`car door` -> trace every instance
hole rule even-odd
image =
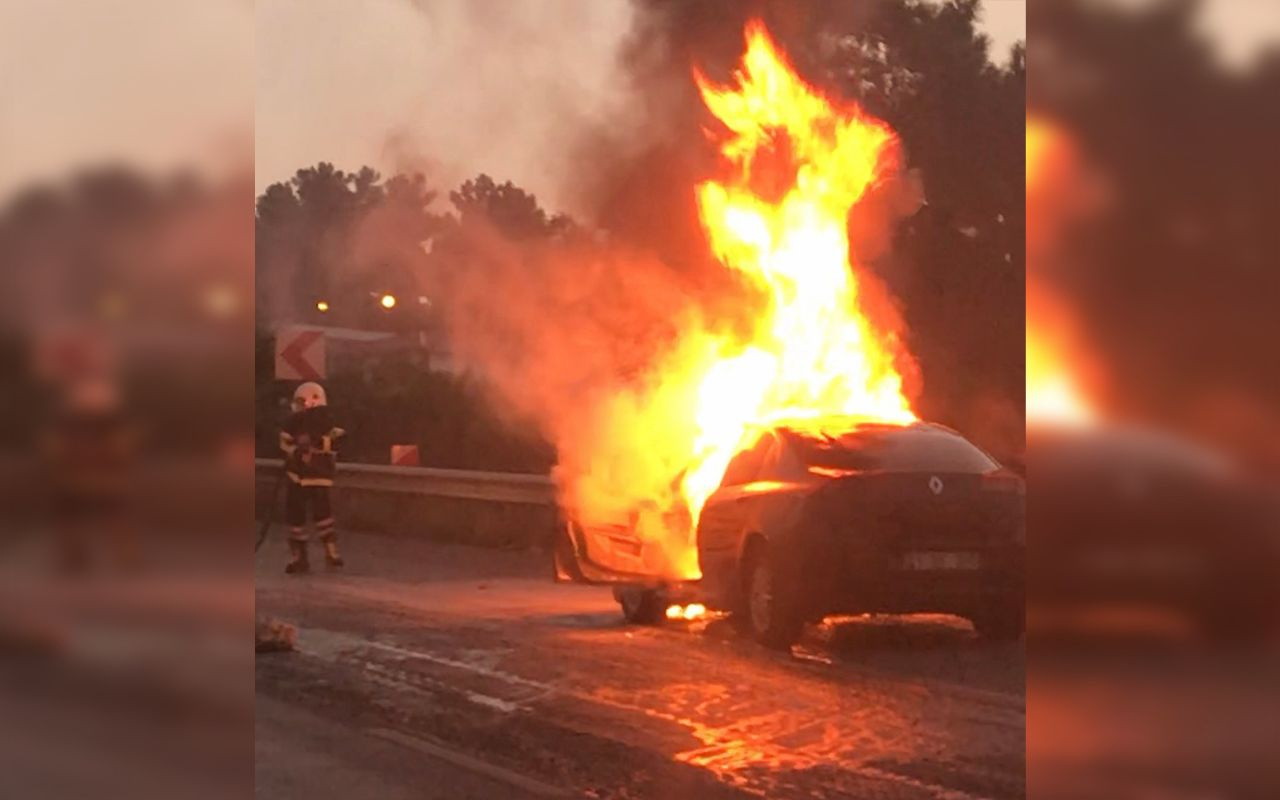
[[[627,519],[609,523],[582,524],[572,519],[567,520],[556,543],[555,554],[556,579],[595,584],[655,584],[682,580],[682,576],[676,573],[680,548],[688,548],[692,544],[660,538],[645,539],[640,534],[641,513],[651,515],[643,521],[648,525],[671,526],[666,530],[688,529],[687,513],[683,522],[641,508]]]
[[[778,445],[775,435],[767,431],[749,448],[742,451],[731,460],[719,487],[708,500],[701,514],[697,531],[699,558],[704,584],[709,594],[726,602],[732,590],[737,572],[737,561],[748,522],[756,515],[752,503],[757,494],[753,487],[768,470],[769,463],[775,458]]]
[[[569,515],[557,537],[554,552],[556,580],[595,584],[655,585],[686,580],[693,542],[689,539],[676,538],[675,532],[686,531],[688,537],[692,537],[687,509],[682,508],[666,511],[650,503],[633,509],[629,513],[611,521],[596,520],[584,523]],[[666,536],[641,536],[642,530],[667,532]]]

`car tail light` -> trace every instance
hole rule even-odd
[[[818,466],[810,466],[808,469],[809,474],[827,478],[840,478],[847,477],[859,474],[860,470]]]

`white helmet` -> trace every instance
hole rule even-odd
[[[327,402],[325,391],[320,384],[313,382],[306,382],[297,387],[293,396],[293,407],[295,411],[318,406],[325,406]]]

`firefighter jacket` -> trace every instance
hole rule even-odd
[[[337,457],[336,442],[345,432],[334,424],[329,406],[318,406],[294,412],[284,423],[280,435],[280,447],[284,454],[286,474],[292,482],[305,486],[333,486]]]

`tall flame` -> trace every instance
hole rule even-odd
[[[1078,376],[1081,353],[1076,338],[1073,318],[1061,300],[1036,275],[1044,249],[1053,245],[1055,216],[1060,216],[1054,199],[1064,191],[1063,182],[1074,160],[1071,143],[1062,129],[1043,119],[1031,116],[1026,122],[1026,185],[1029,247],[1026,300],[1026,411],[1029,421],[1063,424],[1082,424],[1094,420],[1095,412]]]
[[[618,570],[692,579],[700,574],[693,532],[705,503],[720,482],[731,459],[757,429],[783,421],[803,420],[808,427],[847,426],[851,419],[909,424],[915,418],[904,391],[903,371],[915,368],[896,332],[897,317],[869,276],[851,263],[848,223],[851,210],[871,187],[897,169],[897,140],[891,130],[850,104],[833,102],[802,81],[758,22],[746,29],[746,54],[730,86],[716,86],[695,70],[694,78],[717,127],[712,133],[722,158],[714,178],[695,187],[700,221],[717,261],[751,291],[738,299],[732,326],[718,314],[710,321],[699,304],[680,308],[667,293],[658,293],[674,333],[642,373],[589,391],[552,393],[566,410],[553,415],[559,459],[555,475],[566,514],[594,537],[593,554]],[[641,541],[638,548],[611,536],[622,526]],[[728,302],[708,304],[722,311]]]
[[[850,210],[879,178],[896,167],[897,138],[885,124],[865,116],[857,106],[832,102],[800,79],[759,21],[746,28],[746,54],[732,86],[716,87],[700,73],[694,73],[704,103],[724,129],[719,145],[726,177],[696,187],[700,219],[714,253],[724,266],[737,272],[767,296],[765,311],[752,321],[747,338],[721,343],[721,354],[709,364],[696,389],[694,460],[681,485],[694,521],[721,479],[730,459],[754,429],[782,420],[804,419],[820,427],[826,419],[851,417],[904,424],[916,419],[905,395],[900,367],[910,359],[894,333],[878,329],[866,314],[865,278],[851,265],[847,224]]]
[[[1026,387],[1025,404],[1027,417],[1030,421],[1063,424],[1081,424],[1093,421],[1095,412],[1076,374],[1074,348],[1071,339],[1071,324],[1060,303],[1052,294],[1040,290],[1034,281],[1029,280],[1027,286],[1026,315]]]

